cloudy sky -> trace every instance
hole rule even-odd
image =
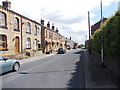
[[[90,17],[91,25],[92,25],[98,21],[100,20],[100,0],[8,0],[11,1],[12,5],[11,9],[14,11],[23,15],[38,22],[40,22],[41,18],[45,20],[45,25],[49,21],[52,27],[52,23],[54,23],[55,27],[58,27],[60,34],[66,37],[72,37],[72,41],[73,40],[80,44],[83,43],[84,45],[84,41],[87,39],[88,39],[88,11],[90,11]],[[118,1],[120,0],[103,0],[103,16],[108,18],[116,12],[118,8]],[[4,0],[0,0],[0,4],[2,5],[2,1]],[[86,37],[87,34],[87,38]]]

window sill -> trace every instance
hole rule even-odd
[[[27,34],[31,34],[31,32],[26,32]]]
[[[13,30],[19,32],[21,31],[17,29],[16,29]]]
[[[30,48],[25,48],[28,49],[32,49]]]
[[[8,51],[8,49],[0,49],[0,51]]]
[[[8,27],[4,26],[0,26],[0,28],[8,29]]]

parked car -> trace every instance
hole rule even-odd
[[[8,59],[0,55],[0,74],[10,71],[18,71],[20,67],[20,62],[17,60]]]
[[[66,49],[63,48],[59,48],[58,50],[58,54],[62,54],[66,53]]]
[[[72,48],[68,45],[67,48],[69,50]]]
[[[74,49],[76,49],[75,45],[73,48]]]
[[[85,49],[84,45],[82,48],[83,49]]]

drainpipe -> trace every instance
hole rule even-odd
[[[22,35],[23,37],[22,33],[23,35],[22,31],[22,27],[24,23],[22,23],[22,16],[21,19],[21,53],[23,53],[23,38]]]

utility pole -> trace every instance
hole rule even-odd
[[[90,39],[90,19],[89,10],[88,13],[88,22],[89,34],[89,41]]]
[[[104,68],[104,58],[103,55],[104,57],[103,46],[103,36],[101,31],[101,61]],[[102,6],[102,0],[100,1],[101,11],[101,27],[103,23],[103,19]]]
[[[120,12],[120,0],[118,3],[118,9]]]

